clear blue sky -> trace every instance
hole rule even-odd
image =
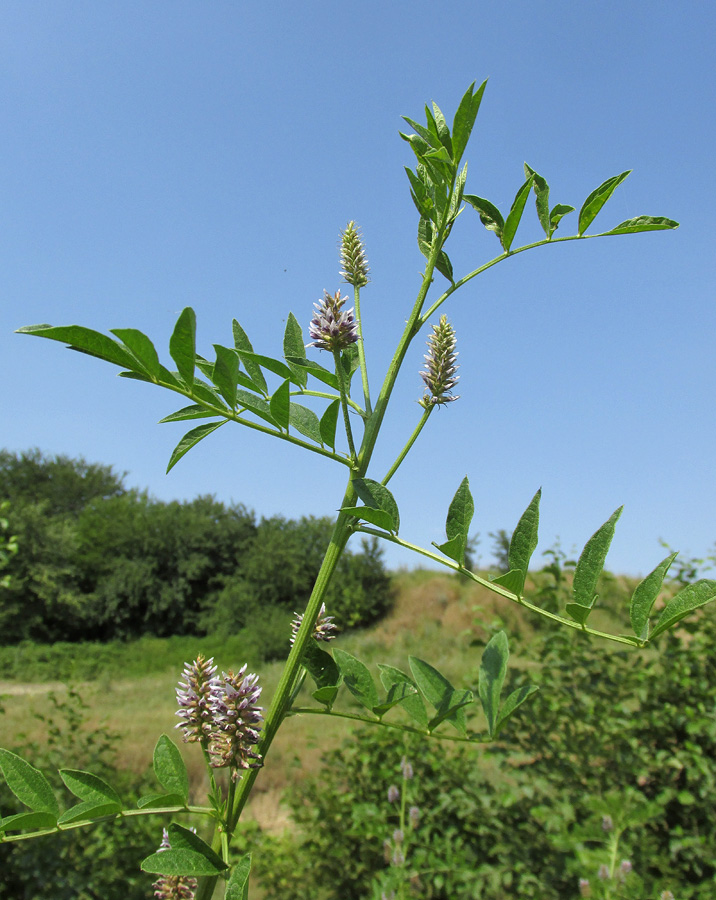
[[[402,537],[426,545],[443,539],[446,506],[466,473],[476,500],[475,530],[511,529],[538,486],[543,487],[541,552],[559,535],[565,548],[580,547],[618,505],[626,505],[607,564],[613,569],[645,574],[664,556],[657,539],[696,556],[716,541],[715,428],[714,108],[716,8],[712,2],[362,2],[121,2],[16,2],[0,10],[2,258],[0,273],[1,445],[13,451],[35,447],[112,465],[160,499],[191,498],[204,492],[246,504],[260,515],[332,514],[342,495],[345,468],[234,425],[223,428],[164,475],[171,450],[186,428],[155,423],[182,404],[167,392],[116,377],[116,369],[47,341],[13,334],[15,328],[36,323],[139,328],[151,336],[167,364],[167,342],[177,315],[186,304],[197,309],[200,353],[231,340],[231,317],[238,317],[258,351],[280,356],[285,317],[291,310],[306,327],[323,289],[338,289],[337,237],[350,218],[362,225],[373,278],[362,297],[371,384],[376,391],[418,287],[417,217],[403,171],[413,154],[398,136],[402,113],[421,120],[423,103],[434,99],[450,117],[469,82],[490,78],[471,146],[467,189],[507,209],[522,180],[524,160],[549,180],[552,200],[578,206],[606,177],[634,169],[594,224],[601,231],[640,213],[679,219],[680,230],[550,246],[505,261],[455,295],[446,310],[458,333],[461,400],[436,413],[392,485],[402,513]],[[379,480],[418,419],[423,339],[412,347],[371,472]],[[456,226],[450,252],[458,275],[498,254],[497,241],[467,209]],[[539,236],[531,200],[516,243]],[[412,556],[387,546],[390,565],[412,565]],[[574,233],[576,214],[566,219],[561,233]]]

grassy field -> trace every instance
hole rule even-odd
[[[509,636],[529,640],[532,622],[522,609],[485,591],[473,583],[448,575],[425,570],[396,574],[396,601],[392,613],[375,627],[339,636],[338,645],[366,662],[375,671],[376,663],[388,663],[406,670],[408,655],[420,656],[439,669],[457,686],[475,686],[481,650],[480,644],[492,626],[505,627]],[[89,706],[88,728],[103,724],[121,736],[119,765],[141,775],[150,768],[154,744],[161,733],[172,735],[177,742],[175,689],[184,662],[201,652],[214,657],[221,669],[238,668],[244,661],[238,641],[212,642],[211,638],[174,638],[165,640],[146,639],[127,645],[98,646],[76,645],[71,652],[96,656],[97,677],[72,683]],[[316,769],[322,752],[340,742],[355,726],[347,720],[306,715],[290,718],[277,736],[253,794],[251,812],[264,827],[278,830],[287,822],[279,800],[288,780],[299,778]],[[66,686],[56,678],[43,682],[0,679],[0,703],[6,711],[0,718],[0,746],[42,740],[44,725],[33,716],[32,711],[42,711],[48,691],[65,692]],[[207,787],[198,752],[192,745],[181,745],[189,772],[195,801],[202,801]],[[260,674],[266,704],[270,699],[282,669],[279,662],[258,664],[249,657],[249,665]],[[35,660],[35,671],[52,672],[52,648],[45,648],[45,668]],[[28,660],[35,648],[3,648],[3,652],[25,653]],[[530,665],[530,661],[511,656],[510,666]],[[9,668],[14,673],[23,671],[21,663]],[[13,740],[12,735],[24,735],[23,741]],[[312,703],[306,690],[306,704]]]

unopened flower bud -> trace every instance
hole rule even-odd
[[[368,276],[369,270],[362,237],[354,222],[352,221],[347,224],[345,231],[341,232],[340,252],[341,262],[341,275],[347,283],[359,288],[365,286],[369,280]]]
[[[404,839],[404,834],[402,830],[398,828],[394,830],[393,835],[393,842],[398,845],[403,843]]]
[[[401,760],[401,769],[403,777],[406,781],[412,779],[414,774],[412,766],[404,755]]]
[[[419,807],[415,806],[411,806],[408,811],[408,815],[411,827],[415,830],[418,826],[419,822],[421,813]]]
[[[625,859],[620,862],[619,872],[621,877],[624,878],[632,872],[633,868],[632,861]]]
[[[610,874],[609,867],[605,864],[601,864],[598,871],[598,879],[605,881],[610,878]]]
[[[332,351],[345,349],[349,345],[358,341],[359,336],[357,323],[355,319],[353,310],[342,310],[347,298],[341,297],[340,290],[333,295],[324,290],[324,300],[314,304],[316,310],[309,326],[309,334],[313,341],[306,346]]]
[[[388,799],[390,803],[397,803],[400,798],[400,793],[398,787],[395,785],[390,785],[387,793]]]
[[[456,338],[454,330],[447,320],[446,316],[442,315],[438,325],[433,326],[433,333],[427,342],[429,352],[425,355],[426,369],[419,372],[428,390],[419,402],[426,409],[434,405],[442,405],[459,399],[459,395],[453,395],[449,393],[458,382],[456,359]]]
[[[395,867],[399,867],[405,864],[405,855],[399,847],[396,847],[393,852],[391,861],[391,865]]]

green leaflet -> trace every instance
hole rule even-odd
[[[308,643],[304,652],[302,663],[314,681],[317,688],[332,687],[339,684],[341,677],[341,673],[332,656],[327,652],[319,647],[315,640],[311,639]]]
[[[673,561],[678,554],[675,552],[666,558],[647,576],[638,584],[633,593],[630,604],[630,619],[635,635],[643,640],[647,640],[649,636],[649,619],[653,606],[662,587],[663,581]]]
[[[469,482],[467,475],[462,481],[450,503],[446,520],[446,533],[448,541],[440,545],[433,543],[443,553],[460,564],[464,565],[469,528],[474,514],[474,502],[469,487]]]
[[[362,706],[372,712],[379,706],[380,702],[375,684],[367,667],[359,660],[343,650],[337,649],[333,651],[334,660],[339,669],[346,687]]]
[[[613,538],[616,524],[621,514],[623,507],[619,507],[587,542],[576,566],[573,583],[573,592],[574,602],[567,604],[566,610],[569,615],[583,626],[597,598],[595,591],[599,577],[603,569],[606,557]]]
[[[389,530],[397,534],[400,526],[400,518],[397,504],[393,496],[387,487],[371,479],[354,479],[352,483],[360,499],[365,503],[366,507],[386,513],[390,519],[390,525]]]
[[[445,676],[428,663],[418,658],[410,656],[409,661],[410,669],[418,689],[429,703],[436,709],[437,716],[428,723],[428,729],[432,730],[445,719],[463,735],[466,735],[466,727],[465,714],[463,707],[473,700],[470,692],[456,691]]]
[[[154,853],[142,861],[141,870],[154,874],[173,876],[191,876],[195,877],[216,875],[228,869],[228,865],[200,838],[191,831],[173,822],[168,829],[171,848]]]
[[[541,487],[536,493],[520,519],[514,531],[510,542],[509,555],[509,567],[522,573],[522,581],[517,595],[522,595],[530,561],[538,542],[539,516],[539,508],[541,497]]]
[[[502,243],[506,252],[509,252],[523,213],[527,198],[532,188],[533,181],[533,177],[530,175],[517,193],[505,222],[502,237]]]
[[[537,215],[540,223],[547,237],[551,238],[554,229],[551,222],[549,204],[549,187],[547,181],[525,162],[524,167],[526,177],[532,176],[533,180],[533,188],[535,195],[535,200]]]
[[[260,366],[251,356],[241,357],[247,373],[253,382],[264,395],[268,395],[268,388],[262,371]],[[253,354],[253,347],[248,337],[243,329],[236,319],[233,319],[232,326],[235,348],[239,353],[244,352],[248,354]]]
[[[679,223],[665,217],[655,217],[642,215],[625,221],[609,231],[605,234],[625,234],[642,232],[656,230],[675,229],[679,227]]]
[[[378,664],[381,682],[384,688],[390,693],[394,686],[403,684],[415,688],[415,693],[407,694],[402,700],[400,704],[409,716],[425,731],[428,727],[428,717],[424,702],[421,696],[417,691],[417,687],[409,676],[400,670],[392,666]]]
[[[114,816],[118,815],[121,810],[121,806],[116,803],[99,803],[92,801],[83,801],[67,810],[57,819],[58,825],[65,825],[76,821],[96,819]]]
[[[251,853],[247,853],[237,861],[227,884],[224,900],[248,900],[248,895],[249,879],[252,861],[252,857]]]
[[[500,698],[506,673],[509,654],[508,640],[505,631],[500,631],[491,638],[483,652],[479,669],[478,690],[479,695],[487,721],[489,736],[493,737],[497,726]]]
[[[581,236],[586,230],[617,187],[624,181],[631,171],[631,169],[618,175],[608,179],[588,195],[579,213],[578,228],[578,234]]]
[[[303,435],[318,444],[322,443],[322,435],[318,416],[310,409],[299,404],[291,402],[289,412],[289,424]]]
[[[226,419],[222,421],[203,425],[197,427],[188,432],[179,442],[172,453],[166,471],[169,472],[180,459],[199,442],[225,423]]]
[[[50,785],[42,773],[16,754],[4,749],[0,749],[0,767],[8,787],[17,798],[34,812],[39,813],[46,813],[57,818],[59,814],[59,805]]]
[[[180,314],[169,342],[170,355],[177,366],[179,374],[187,387],[191,387],[194,382],[194,374],[196,350],[196,318],[194,310],[190,307],[186,307]]]
[[[674,625],[694,610],[703,606],[716,599],[716,581],[708,579],[703,579],[682,589],[667,603],[655,625],[651,634],[651,640]]]
[[[476,195],[464,194],[464,200],[478,212],[481,221],[485,228],[494,232],[498,237],[502,243],[505,223],[501,213],[497,207],[489,201]]]
[[[187,770],[180,751],[167,735],[163,734],[158,740],[153,753],[153,767],[156,778],[167,793],[178,795],[184,804],[188,802],[189,782]]]
[[[108,804],[116,806],[118,812],[121,807],[121,800],[115,790],[102,779],[90,773],[79,770],[62,769],[59,773],[64,783],[71,792],[82,800],[96,805],[101,804]]]
[[[574,210],[574,207],[563,204],[556,204],[553,208],[550,214],[550,220],[551,234],[553,234],[557,229],[562,218]]]
[[[319,428],[322,442],[335,451],[336,431],[340,407],[340,400],[334,400],[329,405],[324,412],[319,423]]]
[[[335,390],[339,390],[339,384],[338,379],[335,373],[330,371],[313,360],[303,359],[299,357],[287,356],[286,360],[293,373],[299,369],[304,371]]]
[[[285,380],[273,394],[270,399],[270,412],[272,417],[280,428],[287,430],[289,425],[290,401],[290,390],[289,381]]]
[[[117,342],[103,334],[81,326],[52,326],[45,324],[22,327],[16,333],[36,335],[65,343],[71,348],[112,363],[131,371],[138,371],[143,375],[144,367],[138,367],[134,357]]]
[[[215,344],[216,359],[211,378],[230,407],[234,408],[236,404],[237,388],[239,372],[239,358],[236,351],[221,345]]]
[[[124,344],[140,365],[153,380],[160,380],[162,368],[155,348],[151,340],[139,330],[133,329],[110,329],[111,333],[117,336]]]
[[[502,727],[524,702],[539,689],[536,685],[525,685],[510,694],[505,701],[500,711],[497,722],[495,726],[494,736],[497,735]]]
[[[486,79],[475,92],[474,89],[474,81],[469,87],[462,98],[453,119],[452,136],[452,155],[455,165],[459,164],[471,134],[480,106],[487,82]]]
[[[173,422],[191,420],[199,418],[208,418],[217,416],[215,412],[208,410],[204,407],[199,405],[194,404],[183,408],[159,420],[159,424]]]
[[[237,406],[243,408],[256,415],[271,425],[277,428],[277,424],[271,413],[269,402],[254,394],[237,388]]]
[[[25,812],[12,815],[0,820],[0,834],[7,831],[33,830],[49,828],[54,828],[57,823],[57,816],[46,812]]]

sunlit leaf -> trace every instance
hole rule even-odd
[[[523,213],[527,198],[532,188],[533,177],[529,176],[517,193],[505,222],[502,235],[502,243],[505,251],[509,252]]]
[[[684,618],[695,609],[699,608],[716,599],[716,581],[708,579],[703,579],[685,587],[674,596],[665,606],[651,633],[651,640],[671,627]]]
[[[166,471],[169,472],[183,456],[197,444],[211,433],[224,424],[226,420],[199,426],[186,434],[179,442],[172,453]]]
[[[152,379],[160,379],[161,367],[156,350],[150,338],[137,329],[110,329],[112,333],[120,339]]]
[[[508,640],[505,631],[500,631],[492,637],[484,649],[481,660],[479,672],[478,687],[479,695],[486,718],[490,737],[494,735],[498,718],[500,697],[506,673],[509,654]]]
[[[630,604],[630,619],[634,632],[639,639],[646,640],[649,636],[648,622],[654,604],[662,587],[663,581],[673,561],[678,554],[674,552],[663,560],[651,573],[638,584],[633,593]]]
[[[227,884],[225,893],[224,900],[248,900],[248,896],[249,878],[251,869],[252,859],[251,853],[247,853],[236,862]]]
[[[428,717],[424,702],[411,678],[407,674],[392,666],[378,664],[381,682],[386,691],[390,692],[395,685],[405,684],[413,688],[417,693],[407,694],[400,702],[401,706],[420,728],[427,731],[428,723]]]
[[[229,868],[227,864],[204,841],[191,831],[173,822],[168,829],[171,848],[154,853],[142,861],[141,870],[154,874],[173,876],[191,876],[195,877],[217,875]]]
[[[316,640],[312,639],[307,643],[302,660],[302,663],[314,681],[318,688],[337,686],[340,681],[341,673],[332,656],[327,652],[319,647]]]
[[[446,677],[430,664],[418,658],[410,656],[409,663],[412,675],[418,688],[427,701],[436,709],[441,721],[443,720],[442,713],[447,712],[446,720],[452,724],[462,735],[466,733],[465,715],[462,702],[455,706],[456,696],[463,692],[457,692]]]
[[[190,307],[186,307],[179,316],[169,342],[170,354],[176,365],[180,376],[187,386],[191,386],[194,381],[194,376],[196,349],[196,316],[194,310]]]
[[[340,400],[334,400],[329,405],[324,412],[319,422],[319,426],[322,442],[331,448],[335,450],[336,436],[336,431],[340,407]]]
[[[276,428],[277,424],[272,415],[269,403],[256,395],[237,388],[237,406],[242,407],[256,415]]]
[[[573,581],[573,603],[567,604],[566,611],[570,616],[583,625],[597,598],[596,591],[597,582],[602,571],[607,554],[613,538],[616,524],[621,514],[623,507],[619,507],[587,542],[576,566]]]
[[[525,162],[524,167],[526,177],[532,176],[533,180],[533,188],[535,195],[535,200],[538,219],[547,237],[550,238],[554,229],[553,229],[550,218],[549,197],[549,187],[545,178],[540,175]]]
[[[19,328],[16,333],[35,335],[62,342],[66,344],[71,348],[115,364],[130,371],[138,368],[135,358],[117,342],[103,334],[84,327],[75,325],[67,326],[52,326],[45,324],[40,324]]]
[[[58,819],[58,825],[64,825],[83,820],[103,819],[109,817],[113,817],[119,814],[121,807],[119,803],[99,803],[89,800],[77,804],[64,812]]]
[[[184,803],[188,802],[189,780],[187,770],[182,756],[178,748],[167,735],[162,734],[156,743],[153,756],[153,767],[156,778],[167,793],[179,795]]]
[[[289,421],[290,425],[306,437],[318,444],[322,443],[322,436],[319,418],[313,410],[296,403],[291,402],[289,412]]]
[[[459,164],[470,137],[480,106],[487,82],[485,80],[475,92],[474,89],[474,81],[468,88],[461,100],[454,117],[452,132],[452,155],[455,165]]]
[[[262,393],[266,395],[268,391],[267,385],[261,367],[254,360],[251,356],[242,357],[243,364],[250,378],[257,386]],[[245,352],[248,354],[253,354],[253,347],[248,337],[243,329],[235,318],[232,322],[232,326],[235,348],[240,352]]]
[[[216,412],[208,410],[204,407],[199,405],[194,404],[183,408],[159,420],[159,424],[202,418],[216,417]]]
[[[216,362],[213,368],[212,381],[218,388],[224,398],[231,408],[235,407],[239,369],[239,358],[236,351],[230,348],[215,344]]]
[[[53,814],[45,812],[25,812],[12,815],[0,820],[0,833],[8,831],[14,831],[48,829],[55,827],[57,823],[57,816]]]
[[[339,669],[346,687],[362,706],[371,711],[378,707],[380,702],[375,684],[369,670],[362,662],[345,651],[337,649],[333,651],[334,660]]]
[[[539,689],[536,685],[523,685],[522,687],[512,692],[506,699],[500,711],[496,725],[495,724],[495,737],[502,727],[524,702]]]
[[[647,231],[675,229],[679,227],[679,223],[666,217],[653,217],[644,215],[627,220],[609,231],[605,234],[623,234],[643,232]]]
[[[563,204],[556,204],[553,208],[550,214],[550,220],[551,234],[553,234],[557,229],[562,218],[573,211],[574,211],[574,207]]]
[[[43,774],[23,759],[10,751],[0,748],[0,767],[8,787],[17,798],[34,812],[47,813],[55,817],[59,816],[59,805],[50,785]]]
[[[102,779],[95,775],[80,770],[62,769],[59,773],[64,783],[71,792],[82,800],[96,804],[105,803],[114,804],[121,809],[121,799],[113,788]]]
[[[484,198],[469,194],[464,194],[464,200],[478,212],[482,223],[486,229],[495,232],[502,243],[503,232],[505,223],[503,218],[498,208],[489,201]]]
[[[387,487],[371,479],[353,479],[352,484],[361,500],[369,507],[384,511],[390,516],[392,524],[390,530],[396,533],[399,531],[400,521],[398,506],[392,494]]]
[[[619,175],[608,179],[592,192],[586,199],[579,213],[578,235],[582,235],[586,230],[615,190],[626,178],[630,174],[631,170],[627,170]]]
[[[288,429],[289,422],[290,402],[290,388],[289,381],[285,380],[277,389],[270,398],[270,409],[271,415],[275,422],[283,429]]]

